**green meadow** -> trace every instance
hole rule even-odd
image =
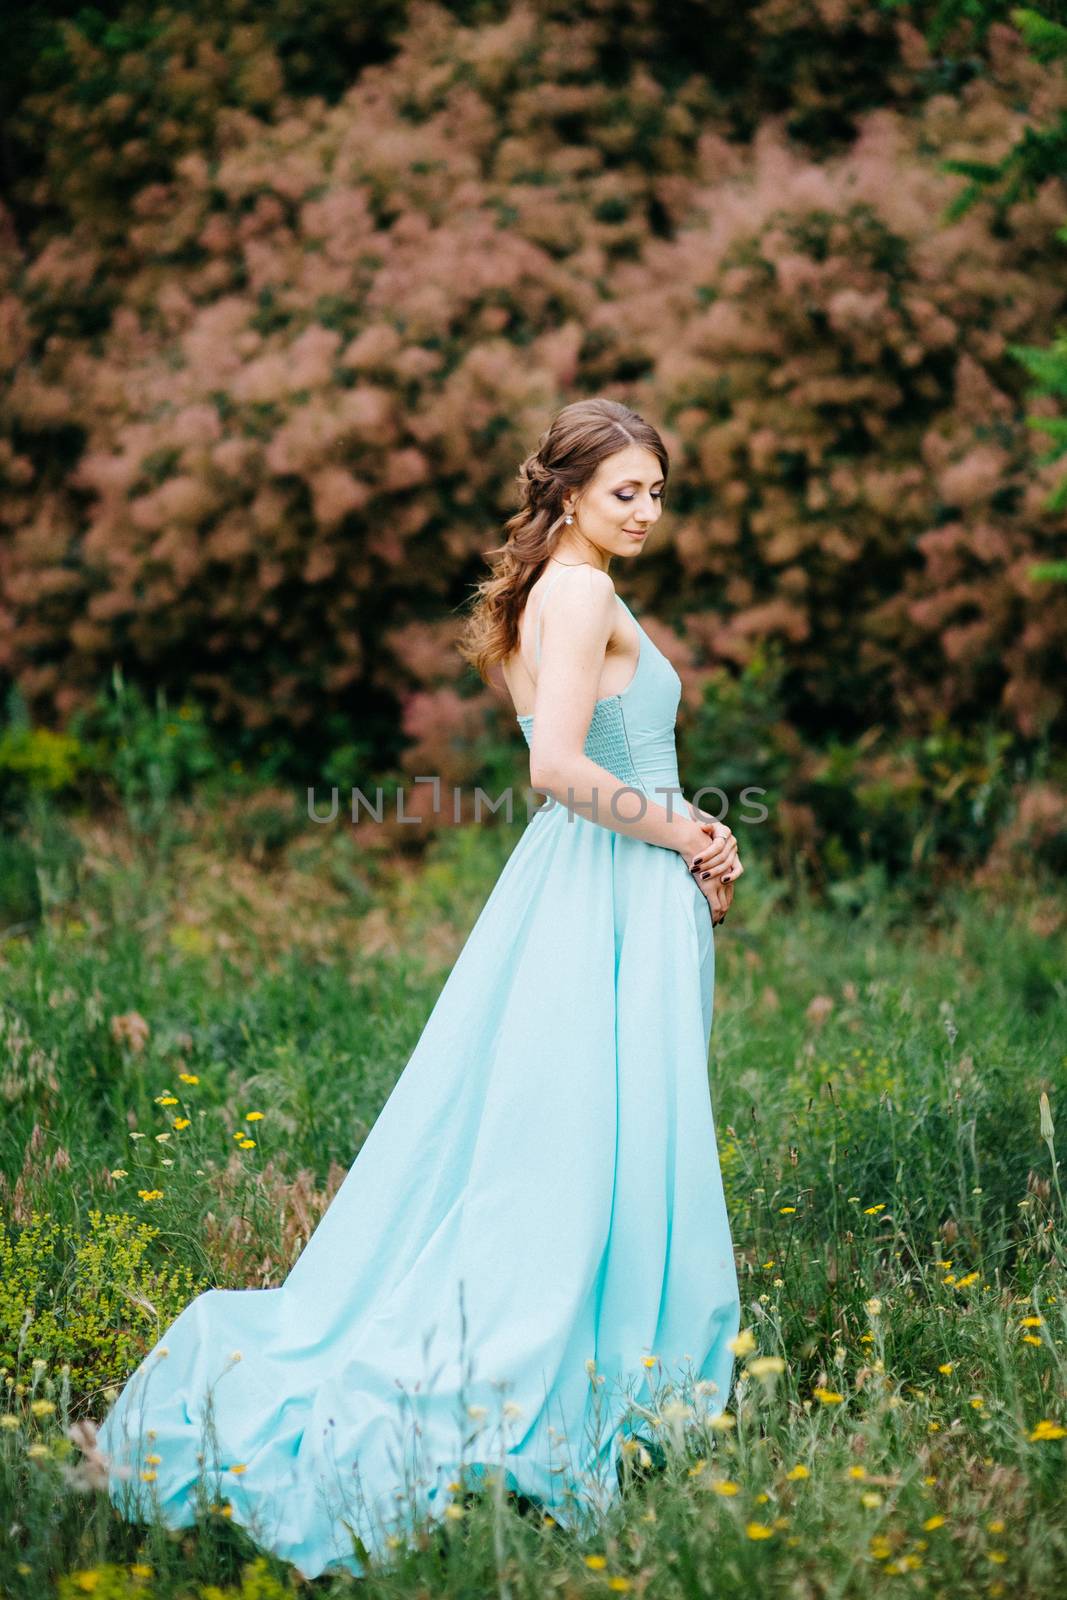
[[[522,825],[444,829],[417,864],[398,852],[364,850],[351,825],[308,823],[302,795],[277,788],[253,801],[233,791],[174,804],[150,832],[127,813],[41,822],[42,917],[0,945],[3,1230],[0,1278],[0,1593],[12,1600],[81,1596],[267,1600],[313,1589],[371,1596],[681,1596],[1061,1595],[1067,1548],[1067,1299],[1056,1119],[1065,1117],[1065,910],[1061,893],[1034,880],[1013,892],[950,882],[929,897],[887,892],[840,905],[763,870],[757,837],[741,842],[747,867],[728,927],[717,933],[716,1008],[708,1072],[744,1303],[734,1394],[713,1427],[666,1381],[624,1466],[624,1494],[608,1509],[588,1508],[569,1529],[483,1485],[443,1525],[418,1527],[360,1579],[339,1575],[307,1585],[227,1518],[224,1461],[194,1527],[178,1532],[120,1519],[103,1490],[91,1432],[115,1390],[192,1295],[207,1287],[267,1287],[281,1283],[372,1126]],[[63,861],[77,858],[76,881],[63,883]]]

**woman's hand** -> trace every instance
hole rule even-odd
[[[723,922],[732,902],[734,887],[733,883],[726,885],[719,879],[712,876],[702,877],[699,871],[693,874],[698,886],[708,902],[711,912],[713,927]]]
[[[695,820],[700,820],[703,831],[709,835],[712,842],[706,849],[696,852],[688,861],[689,868],[712,908],[713,922],[722,922],[732,903],[734,885],[745,869],[740,861],[735,836],[726,824],[709,816],[690,804],[690,810]]]
[[[691,813],[703,832],[710,835],[711,845],[684,856],[690,871],[709,872],[727,882],[735,881],[743,872],[738,853],[736,840],[730,828],[724,823],[708,816],[697,808],[690,805]]]

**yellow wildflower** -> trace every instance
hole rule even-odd
[[[785,1474],[786,1478],[791,1481],[796,1481],[808,1478],[810,1475],[809,1470],[803,1463],[798,1463]]]
[[[772,1537],[774,1532],[773,1528],[760,1522],[752,1521],[747,1524],[746,1529],[746,1535],[751,1540],[760,1540]]]
[[[755,1358],[747,1363],[746,1371],[754,1377],[761,1378],[770,1375],[777,1375],[783,1372],[786,1364],[784,1358],[777,1356],[762,1356]]]
[[[1029,1436],[1031,1442],[1043,1440],[1054,1440],[1067,1436],[1067,1429],[1047,1419],[1041,1419]]]
[[[750,1328],[740,1331],[735,1338],[728,1342],[728,1346],[735,1356],[743,1357],[751,1353],[756,1347],[756,1342]]]

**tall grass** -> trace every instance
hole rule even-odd
[[[708,1595],[1061,1594],[1067,1554],[1064,1211],[1055,1144],[1065,1101],[1064,906],[1053,891],[1025,885],[1010,903],[965,887],[946,890],[934,915],[902,926],[898,902],[829,909],[772,881],[750,863],[729,926],[717,935],[716,1011],[710,1065],[717,1134],[744,1300],[736,1385],[724,1420],[712,1428],[668,1382],[625,1460],[623,1498],[570,1531],[479,1481],[443,1526],[415,1528],[362,1578],[319,1581],[372,1596]],[[197,1288],[280,1284],[325,1209],[413,1048],[445,975],[520,830],[476,828],[442,836],[417,876],[401,864],[369,866],[343,831],[300,835],[270,866],[237,868],[220,815],[176,833],[148,888],[122,838],[88,830],[80,897],[0,948],[2,1264],[0,1287],[0,1583],[8,1596],[281,1596],[301,1589],[293,1569],[258,1550],[211,1493],[194,1528],[180,1533],[123,1521],[108,1503],[91,1432],[112,1393]]]

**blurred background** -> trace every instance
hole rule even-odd
[[[772,817],[749,841],[768,866],[858,906],[884,887],[937,893],[946,873],[1060,872],[1067,863],[1065,728],[1067,357],[1067,39],[1056,4],[1021,11],[992,0],[764,0],[764,4],[350,0],[138,0],[100,6],[29,0],[4,46],[0,285],[0,683],[5,717],[0,738],[0,927],[31,924],[58,894],[81,849],[62,821],[74,803],[118,808],[155,837],[178,800],[208,785],[220,812],[236,793],[249,849],[274,850],[306,828],[306,785],[395,789],[416,772],[492,788],[526,781],[525,752],[503,687],[485,688],[454,651],[462,612],[516,501],[516,468],[561,403],[596,392],[626,400],[662,428],[672,454],[667,511],[653,545],[615,576],[683,675],[682,783],[765,787]],[[361,849],[418,853],[435,830],[362,822]]]

